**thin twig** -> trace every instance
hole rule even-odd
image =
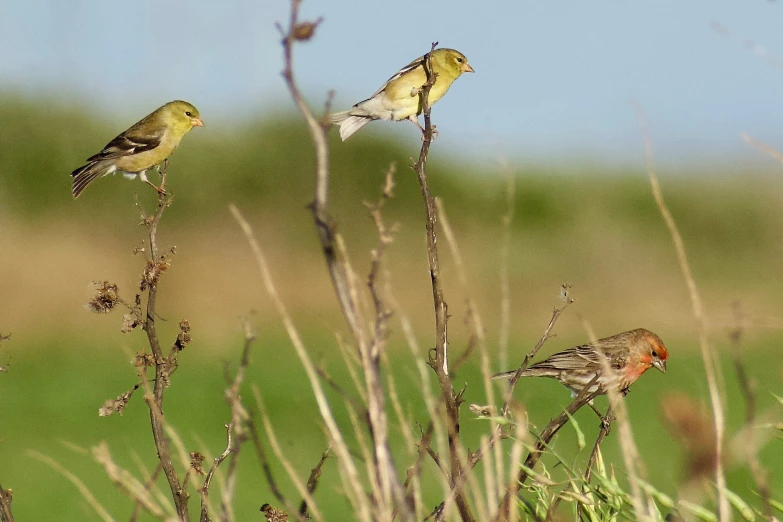
[[[388,430],[382,381],[380,377],[380,359],[378,351],[381,347],[376,342],[372,347],[368,345],[355,295],[346,261],[338,256],[341,252],[334,225],[328,213],[329,161],[326,133],[329,123],[323,119],[317,119],[302,96],[294,78],[293,69],[293,47],[297,37],[297,31],[301,26],[298,15],[301,0],[291,0],[291,13],[287,32],[277,26],[283,38],[284,60],[285,64],[283,75],[291,95],[307,123],[312,137],[316,156],[316,180],[315,199],[312,205],[313,216],[325,259],[342,312],[358,348],[365,374],[368,407],[377,471],[372,478],[378,480],[382,497],[375,499],[375,505],[384,518],[390,518],[393,508],[392,497],[399,507],[407,512],[407,507],[399,504],[404,502],[405,497],[398,479],[388,439]]]
[[[265,450],[262,444],[259,432],[257,427],[252,419],[248,419],[246,422],[252,440],[265,478],[270,489],[275,498],[282,504],[287,505],[288,502],[276,482]]]
[[[268,412],[266,411],[257,387],[253,385],[253,391],[262,419],[267,436],[274,453],[287,472],[294,485],[300,494],[306,501],[314,519],[324,522],[323,517],[307,487],[298,476],[291,463],[284,453],[275,434],[269,418]],[[289,511],[296,514],[300,520],[305,520],[305,517],[295,510],[295,506],[286,506]]]
[[[528,368],[530,362],[547,341],[552,335],[552,329],[560,316],[574,301],[569,294],[570,285],[564,283],[561,287],[561,292],[565,301],[562,306],[554,308],[549,322],[543,334],[537,343],[533,348],[525,357],[517,371],[509,381],[503,404],[501,411],[501,416],[507,416],[513,395],[514,389],[523,372]]]
[[[584,483],[582,487],[583,492],[588,488],[592,475],[592,473],[598,457],[601,445],[611,429],[611,424],[615,419],[612,410],[610,406],[603,417],[598,434],[589,458],[584,477]],[[547,512],[546,520],[551,520],[551,516],[554,514],[563,496],[558,496],[556,500],[551,505]],[[580,501],[577,505],[577,519],[582,520],[583,505]],[[571,487],[570,483],[567,487]]]
[[[332,413],[314,366],[305,348],[300,335],[294,324],[288,311],[279,295],[262,250],[254,235],[251,226],[234,205],[230,205],[231,212],[245,234],[259,268],[264,285],[282,321],[291,342],[306,372],[322,417],[324,421],[338,457],[338,462],[343,469],[341,474],[349,496],[360,520],[371,521],[371,508],[362,487],[362,483],[340,429]]]
[[[157,290],[160,274],[168,268],[168,258],[160,253],[157,236],[159,223],[165,211],[173,202],[162,190],[158,195],[158,205],[154,215],[143,220],[147,226],[150,251],[142,282],[142,289],[147,291],[146,317],[142,326],[147,335],[155,366],[155,377],[152,397],[145,385],[145,399],[150,411],[150,420],[157,453],[172,494],[178,516],[182,520],[189,520],[188,509],[188,493],[181,485],[173,465],[169,443],[164,432],[165,421],[162,409],[164,389],[169,385],[169,379],[172,369],[172,360],[163,354],[156,329],[155,319],[157,315],[156,308]],[[165,186],[167,163],[160,169],[161,187]]]
[[[154,485],[159,475],[162,470],[162,463],[158,462],[154,471],[148,478],[145,482],[144,489],[151,492]],[[130,517],[129,522],[135,522],[137,519],[141,509],[142,505],[138,498],[134,502],[134,508]]]
[[[317,465],[312,469],[306,485],[307,492],[311,496],[315,491],[322,472],[322,468],[326,460],[330,455],[330,448],[327,448],[322,455]],[[300,503],[299,514],[308,519],[308,513],[307,515],[308,507],[307,501],[304,497]]]
[[[664,201],[655,167],[651,139],[649,135],[643,110],[639,104],[635,104],[639,124],[644,140],[648,175],[649,175],[653,196],[671,236],[690,297],[694,316],[699,328],[700,350],[705,368],[711,404],[716,438],[715,465],[715,479],[718,503],[718,521],[729,522],[731,515],[731,509],[726,493],[726,481],[723,464],[725,425],[725,414],[718,383],[718,368],[712,348],[709,343],[707,318],[701,298],[689,265],[683,241],[675,220]]]
[[[512,226],[515,213],[516,187],[516,179],[513,172],[504,159],[501,164],[507,180],[506,193],[506,212],[502,217],[502,237],[500,257],[500,293],[501,297],[500,310],[500,322],[498,346],[498,359],[502,369],[508,366],[508,350],[510,330],[511,291],[510,286],[510,251],[512,232]]]
[[[436,197],[436,205],[441,225],[455,265],[459,280],[467,297],[467,321],[472,328],[472,334],[469,340],[468,348],[452,366],[456,369],[467,359],[474,348],[478,346],[481,356],[481,370],[483,378],[485,396],[488,404],[495,404],[495,398],[494,386],[491,381],[490,360],[483,323],[476,303],[470,295],[467,275],[459,248],[448,218],[442,201]],[[493,483],[499,487],[503,480],[504,468],[501,445],[495,444],[496,440],[493,436],[488,443],[490,448],[494,447],[494,457],[497,474]],[[490,429],[494,433],[501,428],[493,417],[490,421]],[[488,491],[488,497],[495,499],[499,498],[500,490],[495,491]],[[470,471],[476,465],[469,462],[467,467]],[[483,453],[480,447],[477,453]],[[505,304],[510,304],[504,300]]]
[[[745,428],[753,431],[756,420],[756,406],[755,393],[756,383],[748,376],[742,358],[742,340],[744,332],[744,320],[739,302],[735,302],[733,306],[735,319],[735,326],[730,332],[729,336],[733,345],[732,350],[735,369],[745,403]],[[764,517],[768,521],[772,521],[773,509],[771,503],[770,472],[762,465],[758,455],[759,448],[753,440],[748,440],[743,446],[758,492],[761,498]]]
[[[201,497],[200,522],[210,522],[208,505],[209,501],[209,490],[212,479],[218,467],[229,455],[232,451],[234,444],[232,436],[233,423],[225,424],[226,432],[226,446],[224,450],[219,456],[214,458],[209,470],[206,475],[203,485],[199,492]]]
[[[463,465],[459,456],[460,436],[459,408],[462,400],[454,390],[449,370],[447,324],[448,318],[448,308],[444,298],[440,275],[436,233],[437,213],[435,202],[427,181],[426,164],[434,130],[431,120],[431,108],[428,102],[430,91],[436,80],[437,74],[432,70],[431,56],[437,45],[435,41],[424,59],[423,65],[427,80],[420,90],[419,94],[425,123],[423,141],[418,160],[413,166],[418,178],[424,201],[428,265],[431,278],[435,316],[435,342],[434,355],[428,362],[436,374],[446,408],[450,459],[451,481],[452,488],[456,488],[457,482],[462,483]],[[456,503],[463,522],[475,520],[461,485],[456,492]]]
[[[752,146],[758,149],[767,154],[773,158],[783,163],[783,153],[782,153],[773,147],[765,144],[759,141],[753,137],[746,133],[741,133],[741,138]]]
[[[555,307],[549,322],[540,339],[527,355],[509,384],[504,399],[504,403],[500,413],[504,417],[508,417],[512,404],[514,388],[523,371],[527,368],[530,362],[544,345],[548,339],[553,336],[552,331],[557,321],[566,308],[571,305],[574,301],[569,294],[570,285],[564,283],[561,287],[561,293],[565,301],[561,307]],[[490,449],[498,446],[497,442],[504,437],[503,425],[496,424],[486,447]],[[509,509],[507,502],[508,493],[506,493],[499,508],[498,514],[499,520],[509,520],[516,516]],[[485,454],[481,446],[476,452],[470,455],[467,464],[468,469],[472,470],[481,461]],[[517,465],[512,464],[512,471]]]
[[[86,484],[78,477],[52,458],[48,456],[32,450],[28,450],[27,454],[45,464],[64,477],[74,485],[87,503],[97,514],[104,522],[115,522],[115,520],[105,507],[100,503]]]
[[[712,23],[712,28],[719,34],[730,39],[735,39],[744,47],[761,58],[771,66],[778,69],[783,69],[783,60],[777,56],[771,53],[767,47],[748,38],[735,34],[727,27],[716,21]]]
[[[553,419],[541,433],[534,447],[528,455],[525,461],[525,467],[519,471],[515,480],[511,482],[499,507],[497,521],[507,521],[511,516],[512,499],[516,497],[520,485],[524,483],[528,477],[527,469],[533,469],[551,440],[558,431],[567,423],[569,419],[576,411],[602,393],[600,387],[590,394],[589,390],[597,382],[600,375],[596,374],[593,378],[582,390],[559,416]]]
[[[525,357],[519,368],[510,381],[504,398],[504,402],[501,412],[502,416],[507,417],[512,404],[514,388],[521,375],[538,352],[552,335],[552,329],[560,316],[570,304],[575,301],[565,294],[566,301],[564,305],[560,307],[555,307],[549,322],[543,334],[537,343]],[[503,435],[503,431],[502,426],[497,425],[494,430],[493,435],[489,442],[489,447],[492,448]],[[480,449],[472,455],[468,463],[469,469],[475,467],[485,454]],[[567,291],[569,285],[562,285],[563,291]]]

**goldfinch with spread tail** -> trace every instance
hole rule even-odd
[[[146,171],[160,164],[172,154],[182,139],[194,126],[204,127],[198,110],[190,103],[183,101],[173,101],[164,105],[138,122],[107,144],[102,151],[88,158],[87,164],[70,173],[73,178],[72,191],[74,199],[78,197],[90,182],[100,177],[122,171],[126,177],[132,178],[137,176],[144,182],[161,192],[161,188],[154,185],[147,179]]]
[[[427,79],[424,67],[425,55],[415,60],[399,71],[369,98],[354,105],[350,110],[330,114],[330,122],[340,126],[340,135],[343,142],[369,122],[377,119],[393,121],[409,120],[424,132],[416,117],[423,111],[420,92]],[[441,48],[433,51],[431,61],[433,71],[437,76],[428,96],[428,104],[432,106],[445,95],[452,84],[464,72],[475,72],[463,54],[453,49]]]

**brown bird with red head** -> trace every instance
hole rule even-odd
[[[598,374],[598,380],[590,388],[588,393],[592,393],[600,388],[600,393],[605,395],[607,388],[612,388],[624,394],[628,392],[629,387],[649,369],[654,367],[664,373],[669,355],[663,341],[651,331],[640,328],[595,341],[589,344],[577,346],[554,354],[542,361],[534,364],[520,373],[520,377],[550,377],[556,379],[571,390],[574,395],[579,394]],[[515,375],[517,370],[513,370],[494,375],[492,379],[509,379]],[[611,371],[608,375],[603,371],[607,363]]]

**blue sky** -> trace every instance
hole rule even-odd
[[[427,51],[432,40],[465,53],[477,74],[463,76],[432,113],[440,131],[439,144],[479,161],[503,155],[520,161],[566,164],[576,158],[600,164],[639,165],[643,162],[641,141],[631,100],[637,100],[645,109],[661,165],[697,165],[706,162],[751,162],[775,166],[740,140],[741,131],[783,149],[783,70],[747,48],[742,39],[751,39],[769,53],[783,55],[783,2],[764,0],[672,0],[514,1],[410,0],[353,2],[304,0],[303,17],[325,19],[314,40],[297,48],[296,73],[310,101],[321,104],[328,89],[336,90],[335,107],[347,107],[373,93],[395,70]],[[107,121],[117,121],[118,132],[167,100],[181,98],[198,105],[209,127],[231,127],[241,121],[293,108],[279,75],[283,63],[275,22],[287,20],[288,4],[285,0],[141,0],[130,2],[107,0],[28,0],[0,5],[0,91],[53,94],[105,114]],[[417,141],[412,125],[374,123],[356,135],[394,133]],[[734,33],[728,38],[712,28],[717,22]]]

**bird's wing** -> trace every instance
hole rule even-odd
[[[564,370],[585,369],[595,371],[600,369],[601,365],[596,352],[592,346],[588,345],[580,345],[554,354],[544,360],[530,366],[530,368],[534,368]]]
[[[152,132],[148,129],[143,134],[137,130],[136,125],[115,138],[104,147],[102,151],[87,159],[90,162],[118,158],[132,155],[151,150],[159,146],[163,139],[165,131],[163,127]]]
[[[405,74],[411,71],[424,64],[425,55],[418,58],[414,60],[406,66],[402,68],[384,83],[370,98],[372,98],[376,96],[385,90],[389,84],[396,80]]]

